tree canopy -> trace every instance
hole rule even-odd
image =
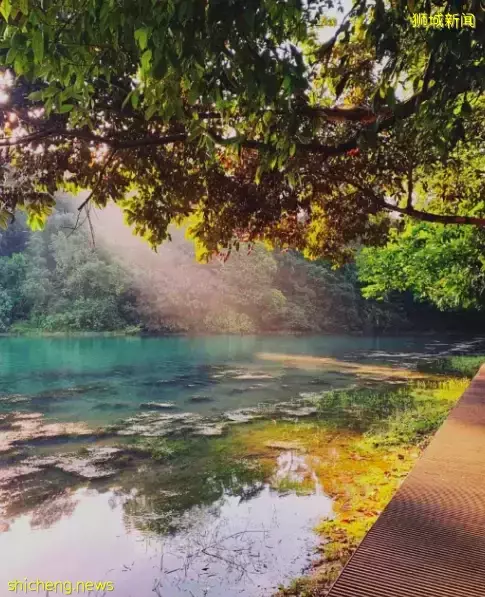
[[[55,190],[89,189],[89,194],[79,207],[104,206],[110,199],[121,205],[133,229],[155,246],[167,238],[170,222],[189,222],[203,257],[256,240],[306,251],[307,256],[346,260],[357,243],[381,243],[394,221],[387,216],[391,211],[429,222],[485,226],[483,178],[485,49],[485,14],[478,0],[448,1],[356,0],[330,40],[320,41],[335,4],[332,0],[65,0],[3,0],[0,7],[0,63],[4,70],[0,122],[3,159],[0,214],[4,222],[19,208],[27,210],[32,227],[40,227],[53,208]],[[476,16],[475,27],[418,28],[411,25],[412,13],[470,13]]]
[[[393,291],[404,292],[409,290],[418,300],[430,302],[442,310],[464,308],[484,309],[485,300],[485,231],[468,227],[448,227],[441,224],[433,225],[408,221],[403,231],[393,230],[390,238],[385,247],[364,249],[358,258],[359,276],[364,286],[363,293],[365,297],[383,299]]]

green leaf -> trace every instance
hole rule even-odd
[[[36,91],[34,92],[33,92],[28,95],[28,99],[32,100],[33,101],[40,101],[42,100],[44,95],[43,92],[44,91]]]
[[[19,8],[21,12],[25,15],[27,15],[29,12],[29,4],[28,0],[19,0]]]
[[[5,59],[6,64],[13,64],[16,58],[18,51],[14,48],[12,46],[8,52]]]
[[[34,33],[32,38],[32,42],[31,42],[34,55],[34,59],[36,63],[41,64],[43,60],[44,54],[44,32],[40,29],[36,29]]]
[[[54,99],[50,98],[46,100],[44,104],[44,108],[47,116],[48,116],[51,114],[53,105],[53,100]]]
[[[12,9],[11,1],[9,0],[1,0],[0,8],[0,12],[6,21],[8,22],[9,17],[11,13]]]
[[[192,87],[188,95],[188,101],[191,105],[196,103],[199,98],[199,91],[197,87]]]
[[[293,157],[295,155],[296,149],[296,144],[292,143],[290,147],[289,152],[290,157]]]
[[[145,112],[145,118],[146,120],[150,120],[157,110],[158,109],[157,105],[153,104],[149,106]]]
[[[36,213],[29,213],[27,220],[27,225],[32,229],[30,230],[35,231],[42,230],[44,226],[45,222],[45,218],[43,218],[43,216]]]
[[[134,34],[135,39],[139,46],[141,50],[145,50],[147,46],[150,31],[148,28],[144,27],[136,30]]]
[[[21,53],[22,54],[17,54],[17,55],[14,62],[14,69],[17,75],[21,75],[25,73],[28,69],[28,61],[26,55]]]
[[[285,92],[290,93],[292,89],[292,78],[288,75],[284,77],[283,84],[283,88]]]
[[[141,59],[141,64],[142,68],[145,72],[149,71],[152,57],[152,51],[148,49],[142,54]]]
[[[203,127],[201,125],[199,121],[193,121],[191,124],[190,131],[187,140],[189,142],[191,142],[200,137],[205,131]]]
[[[72,104],[64,104],[60,106],[59,111],[60,114],[66,113],[70,111],[74,108],[74,105]]]
[[[55,96],[59,92],[59,88],[57,87],[56,83],[51,83],[48,88],[43,91],[43,93],[45,97],[51,97]]]
[[[267,125],[271,122],[273,115],[271,111],[266,111],[263,116],[263,122]]]
[[[16,31],[11,38],[10,43],[11,47],[17,49],[24,49],[27,38],[25,35]]]
[[[133,91],[130,91],[126,96],[122,103],[122,109],[125,108],[125,107],[129,101],[130,101],[133,94]]]
[[[5,230],[8,226],[10,217],[8,212],[1,209],[0,214],[0,228]]]
[[[134,90],[131,95],[131,103],[133,108],[135,109],[138,107],[139,103],[139,94],[138,90]]]

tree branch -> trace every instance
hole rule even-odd
[[[22,137],[0,140],[0,147],[4,147],[25,145],[37,140],[53,137],[75,138],[105,144],[113,149],[120,150],[151,146],[159,146],[179,142],[186,142],[188,138],[187,133],[178,133],[161,136],[147,136],[136,139],[126,140],[100,136],[87,130],[70,130],[55,128],[48,128]],[[343,121],[369,123],[380,120],[376,132],[382,132],[398,120],[406,119],[416,111],[420,104],[431,96],[431,91],[416,95],[398,105],[394,111],[386,110],[376,114],[366,108],[331,108],[307,107],[303,110],[313,114],[321,114],[332,119],[342,119]],[[357,148],[360,132],[348,140],[337,145],[326,145],[316,141],[308,143],[296,143],[296,147],[301,151],[318,154],[327,157],[340,155]],[[243,147],[258,150],[269,150],[274,147],[259,140],[243,139],[239,137],[224,138],[214,133],[210,133],[213,139],[217,144],[224,145],[238,144]],[[210,113],[210,118],[214,117],[214,113]]]
[[[101,183],[107,168],[112,161],[115,155],[117,150],[115,149],[110,152],[102,169],[99,174],[98,179],[89,195],[82,203],[78,208],[79,213],[84,207],[86,207],[89,202],[99,187]]]
[[[412,164],[409,164],[408,175],[408,188],[407,209],[411,209],[413,208],[412,204],[413,194],[413,169]]]
[[[104,137],[90,132],[86,130],[74,130],[52,129],[42,130],[31,134],[19,137],[0,140],[0,147],[6,147],[27,145],[34,141],[56,137],[76,139],[81,139],[97,143],[104,144],[116,150],[133,148],[154,145],[163,145],[178,142],[184,142],[187,138],[187,134],[183,133],[179,133],[160,137],[156,136],[150,136],[137,139],[123,141],[109,137]]]
[[[411,206],[401,207],[389,203],[383,198],[376,194],[374,190],[359,183],[352,180],[346,180],[344,181],[353,186],[365,194],[370,195],[375,202],[383,209],[411,217],[418,220],[436,223],[462,225],[471,225],[481,227],[485,227],[485,217],[464,216],[449,214],[437,214],[424,211],[418,210]]]
[[[379,200],[379,204],[385,209],[409,216],[422,221],[446,224],[471,225],[481,227],[485,227],[485,217],[462,216],[447,214],[436,214],[414,209],[413,207],[409,208],[401,208],[388,203],[384,200]]]

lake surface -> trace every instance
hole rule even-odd
[[[356,380],[347,373],[338,374],[312,369],[307,370],[257,358],[260,353],[276,353],[321,356],[353,361],[383,363],[406,367],[426,355],[477,350],[485,344],[482,340],[459,341],[442,338],[376,338],[337,336],[313,336],[303,337],[217,336],[213,337],[117,338],[0,338],[0,412],[14,410],[42,412],[46,417],[59,420],[86,421],[94,425],[110,422],[137,413],[143,403],[161,401],[173,402],[184,412],[212,413],[254,406],[260,403],[293,399],[303,392],[318,391],[347,385]]]
[[[72,582],[113,580],[115,591],[93,590],[90,595],[114,595],[118,597],[245,596],[270,596],[279,585],[300,574],[311,562],[318,539],[311,530],[321,518],[332,516],[332,502],[316,481],[308,496],[275,489],[278,479],[313,478],[303,458],[290,450],[281,450],[271,471],[225,458],[214,438],[231,424],[246,420],[263,405],[285,405],[287,416],[305,416],[307,407],[295,404],[316,392],[353,386],[364,380],[353,372],[295,363],[287,359],[270,358],[272,354],[324,357],[368,365],[385,364],[407,369],[431,355],[483,352],[485,339],[421,338],[375,338],[332,336],[287,337],[217,337],[115,338],[0,338],[0,594],[7,594],[7,582],[18,579]],[[158,440],[176,432],[182,456],[169,461],[135,453],[125,442]]]

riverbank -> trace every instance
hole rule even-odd
[[[448,332],[444,334],[439,330],[389,330],[385,331],[379,330],[339,331],[318,331],[314,332],[289,330],[262,330],[249,333],[245,332],[211,331],[165,331],[153,332],[144,330],[139,326],[131,326],[125,329],[106,331],[96,331],[92,330],[82,331],[51,331],[35,328],[16,326],[8,332],[0,332],[0,338],[100,338],[120,337],[155,338],[176,337],[195,338],[229,336],[238,337],[281,337],[285,336],[298,338],[303,337],[342,336],[360,338],[364,337],[387,338],[431,338],[437,335],[453,340],[472,339],[482,343],[485,339],[483,335],[477,338],[476,334],[465,334],[458,332]]]
[[[346,437],[344,442],[337,445],[329,441],[327,424],[310,426],[299,425],[283,433],[282,437],[290,437],[304,449],[324,489],[334,499],[334,518],[322,521],[315,529],[321,538],[318,559],[308,576],[296,579],[278,592],[278,597],[313,597],[325,595],[366,534],[387,504],[455,403],[469,384],[469,379],[451,378],[445,381],[418,382],[410,388],[391,393],[403,406],[396,412],[373,423],[361,434]],[[410,399],[409,405],[404,405]]]

